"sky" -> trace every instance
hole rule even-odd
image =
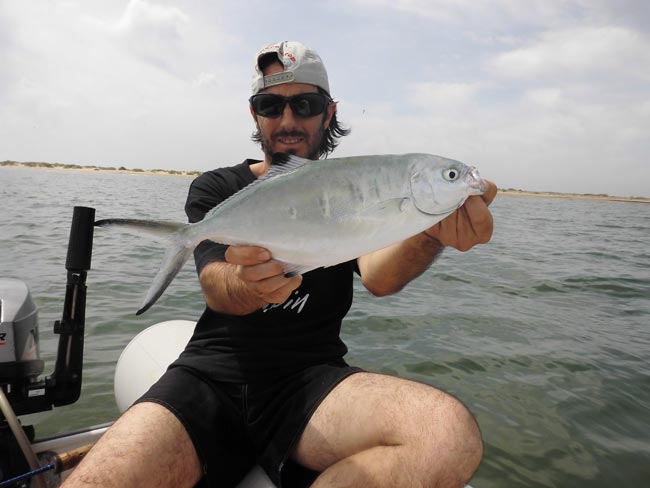
[[[325,1],[73,0],[0,0],[0,160],[28,161],[150,169],[207,170],[262,156],[259,147],[250,140],[254,125],[247,106],[255,53],[264,45],[282,40],[298,40],[319,52],[329,72],[331,93],[338,103],[339,120],[352,130],[331,157],[370,154],[432,153],[469,163],[501,188],[650,197],[650,3],[646,0],[336,0]]]

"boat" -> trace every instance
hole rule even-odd
[[[84,429],[40,439],[32,426],[21,424],[20,417],[75,403],[80,397],[82,383],[86,296],[86,279],[91,262],[95,209],[88,207],[74,207],[66,259],[67,280],[61,320],[54,322],[54,333],[59,335],[54,371],[49,377],[41,377],[46,365],[40,358],[39,345],[39,329],[37,309],[27,284],[20,279],[0,277],[0,488],[5,486],[47,488],[58,486],[102,435],[107,431],[111,423],[90,426]],[[124,411],[162,375],[170,363],[177,358],[191,336],[195,323],[187,320],[171,320],[153,325],[136,336],[123,351],[116,367],[114,387],[116,400],[120,412]],[[237,488],[276,488],[259,466],[255,466],[239,484]],[[144,357],[140,354],[144,350],[152,350],[151,354]],[[160,337],[167,337],[163,344]]]
[[[112,424],[106,423],[46,438],[38,438],[34,427],[21,424],[20,417],[75,403],[80,397],[82,383],[86,296],[86,279],[91,262],[95,209],[88,207],[74,207],[66,259],[67,279],[62,318],[54,323],[54,332],[59,338],[54,372],[49,377],[41,378],[45,366],[39,355],[39,329],[36,306],[26,283],[18,279],[0,277],[0,488],[11,486],[19,487],[52,488],[58,486]],[[115,398],[119,411],[123,412],[155,382],[182,351],[192,335],[195,323],[187,320],[169,320],[152,325],[135,336],[123,350],[117,362],[114,380]],[[255,465],[236,488],[277,488],[260,467]]]

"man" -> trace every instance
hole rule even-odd
[[[429,230],[398,244],[350,262],[289,278],[266,249],[251,246],[227,247],[204,241],[194,253],[207,306],[185,351],[155,386],[114,424],[64,486],[194,486],[235,486],[244,474],[258,462],[278,486],[297,464],[316,473],[313,487],[386,487],[463,486],[477,469],[482,453],[481,435],[471,414],[457,399],[430,386],[361,371],[344,363],[346,348],[339,338],[340,325],[352,302],[352,275],[357,272],[366,288],[378,296],[395,293],[428,268],[445,245],[465,251],[491,238],[492,219],[487,207],[496,194],[496,187],[488,182],[489,192],[481,197],[470,197],[462,208]],[[299,43],[286,41],[264,48],[257,56],[250,109],[265,158],[205,173],[193,182],[185,208],[191,221],[201,220],[208,210],[268,172],[273,152],[284,152],[315,159],[333,150],[339,137],[346,134],[336,119],[336,104],[331,98],[326,71],[318,54]]]

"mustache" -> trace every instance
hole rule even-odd
[[[304,138],[306,141],[308,138],[306,133],[299,131],[296,130],[292,131],[279,131],[272,134],[273,139],[282,138],[295,137],[299,137]]]

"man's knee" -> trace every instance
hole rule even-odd
[[[456,440],[456,447],[460,455],[464,458],[466,466],[471,470],[470,477],[478,467],[483,453],[483,445],[481,433],[477,422],[474,416],[464,404],[456,399],[454,413],[457,419],[456,429],[457,433]]]
[[[431,466],[431,476],[437,480],[446,479],[450,481],[437,486],[461,486],[468,482],[480,464],[483,453],[483,443],[479,427],[472,413],[457,399],[449,395],[444,400],[442,405],[438,403],[430,409],[426,424],[430,427],[422,429],[424,440],[428,466]]]

